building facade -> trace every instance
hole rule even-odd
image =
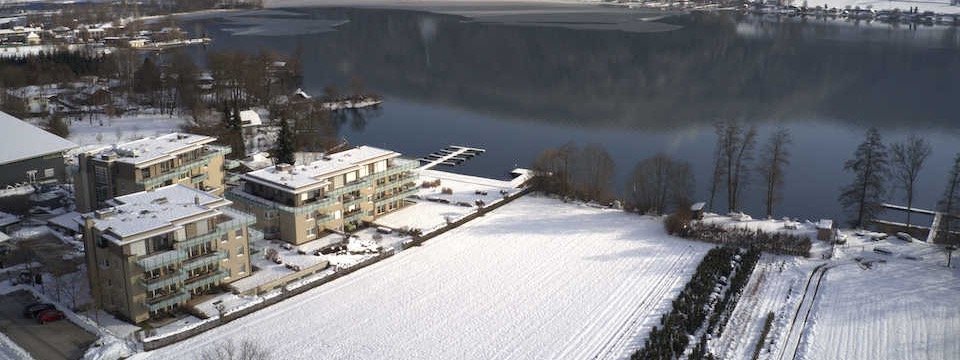
[[[367,146],[362,146],[321,158],[308,164],[295,166],[282,164],[247,173],[241,177],[243,184],[226,193],[227,198],[234,201],[234,206],[257,217],[257,225],[269,238],[276,238],[294,244],[300,244],[320,238],[328,231],[350,232],[382,215],[407,205],[406,197],[417,192],[413,171],[419,165],[417,161],[402,159],[399,153]]]
[[[225,164],[225,155],[230,152],[230,147],[211,145],[216,139],[208,136],[180,133],[173,133],[165,135],[147,138],[86,152],[78,156],[78,170],[75,181],[77,210],[81,212],[89,212],[105,206],[107,201],[115,197],[175,184],[180,184],[205,191],[215,195],[222,195],[224,190]]]
[[[220,286],[248,276],[251,272],[249,240],[263,235],[247,227],[255,222],[254,217],[229,208],[230,202],[218,196],[183,185],[176,184],[118,197],[109,201],[110,206],[83,216],[83,235],[90,288],[96,306],[136,323],[163,316],[175,310],[196,296],[215,290]]]
[[[0,127],[4,132],[4,140],[0,142],[0,188],[25,184],[39,184],[64,181],[66,177],[64,159],[64,154],[78,146],[73,143],[0,111]]]

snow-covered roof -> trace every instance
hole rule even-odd
[[[0,141],[0,165],[24,160],[50,154],[63,152],[78,147],[74,143],[29,124],[6,113],[0,112],[0,129],[3,129],[3,141]]]
[[[705,202],[698,202],[691,205],[690,210],[693,211],[702,211],[704,208],[706,204]]]
[[[833,229],[833,221],[828,219],[821,219],[817,224],[817,228],[820,229]]]
[[[116,155],[115,161],[132,164],[136,166],[142,166],[170,158],[180,153],[194,150],[217,139],[208,136],[184,133],[171,133],[163,135],[147,137],[142,139],[119,144],[111,148],[107,148],[96,151],[90,155],[107,156]]]
[[[239,114],[241,121],[242,127],[253,126],[258,126],[262,125],[262,121],[260,115],[256,111],[252,110],[242,110]]]
[[[120,239],[114,239],[117,244],[124,244],[124,238],[154,230],[166,228],[173,228],[178,220],[207,213],[216,214],[213,210],[218,207],[230,204],[226,200],[202,191],[179,184],[175,184],[155,189],[151,191],[145,191],[117,197],[111,200],[113,206],[88,215],[93,219],[95,228],[111,235],[116,235]]]
[[[83,223],[82,214],[75,211],[71,211],[54,217],[47,220],[48,223],[59,227],[72,230],[77,232],[81,232],[81,227]]]
[[[10,225],[19,222],[21,218],[19,216],[12,214],[7,213],[0,211],[0,227],[2,227]]]
[[[10,239],[10,236],[2,232],[0,232],[0,242],[4,242]]]
[[[285,167],[279,166],[272,166],[242,175],[245,180],[292,189],[298,189],[326,184],[324,179],[359,165],[378,160],[399,157],[399,153],[392,151],[369,146],[362,146],[330,155],[322,159],[303,165]]]
[[[312,97],[303,90],[300,88],[298,88],[294,93],[295,96],[299,96],[305,99],[311,99]]]

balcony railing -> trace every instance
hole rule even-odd
[[[264,209],[274,209],[296,214],[301,214],[327,207],[337,202],[336,197],[332,196],[328,196],[320,200],[297,207],[292,207],[267,199],[262,198],[255,195],[244,192],[238,189],[234,189],[226,192],[224,196],[229,200],[255,206]]]
[[[210,177],[207,173],[203,173],[198,175],[191,177],[190,181],[192,184],[196,184],[206,180]]]
[[[186,292],[184,290],[180,289],[169,294],[157,297],[147,299],[146,302],[149,311],[155,311],[174,305],[182,304],[189,300],[191,296]]]
[[[181,283],[187,278],[186,274],[179,272],[174,272],[166,275],[151,279],[141,279],[140,282],[146,289],[148,291],[153,291],[157,289],[164,288],[173,285]]]
[[[211,264],[218,264],[222,260],[227,258],[228,254],[222,250],[218,250],[209,253],[190,258],[183,262],[181,266],[181,271],[186,272]]]
[[[144,256],[137,260],[137,263],[146,271],[150,271],[165,266],[179,263],[186,259],[187,255],[179,250],[171,250],[163,252],[157,253]]]
[[[403,189],[402,187],[398,188],[394,193],[375,200],[375,205],[378,206],[384,203],[407,197],[417,193],[419,189],[415,187],[411,188]]]
[[[184,289],[188,291],[211,284],[217,283],[227,276],[227,272],[223,270],[218,269],[209,273],[203,274],[193,278],[186,280],[184,284]]]
[[[192,170],[209,164],[209,160],[218,156],[224,156],[232,151],[229,147],[210,145],[205,146],[206,153],[195,159],[184,163],[174,168],[167,172],[154,177],[138,180],[137,183],[141,183],[146,187],[153,187],[162,184],[168,180],[179,179]]]

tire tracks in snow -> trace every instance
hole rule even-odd
[[[824,275],[831,268],[825,264],[821,264],[814,269],[807,281],[804,292],[787,333],[786,342],[780,349],[777,359],[782,360],[788,359],[791,360],[795,359],[800,345],[809,316],[811,312]],[[803,315],[802,322],[798,325],[801,314]]]

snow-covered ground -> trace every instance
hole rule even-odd
[[[293,359],[322,358],[359,359],[481,359],[494,358],[541,359],[622,358],[638,345],[688,279],[710,245],[665,236],[660,222],[617,211],[567,204],[552,199],[527,196],[434,239],[330,283],[190,339],[137,357],[156,359],[197,357],[205,349],[227,339],[249,339],[268,349],[274,358]]]
[[[809,2],[809,6],[824,6],[841,9],[854,8],[880,10],[889,10],[898,9],[906,11],[912,8],[918,8],[919,12],[931,11],[936,13],[951,14],[960,14],[960,6],[956,5],[951,5],[951,0],[925,0],[921,1],[897,0],[824,0],[822,1],[813,1]]]
[[[810,318],[810,325],[800,346],[798,359],[960,359],[960,342],[956,338],[960,331],[960,310],[957,306],[957,300],[960,296],[960,270],[945,267],[946,255],[939,246],[918,242],[909,243],[892,238],[875,243],[852,235],[849,246],[838,250],[837,263],[826,272]],[[890,255],[880,254],[873,251],[877,247],[890,251]]]
[[[185,123],[185,118],[163,114],[136,114],[117,117],[105,116],[101,115],[91,119],[74,120],[70,121],[70,132],[68,139],[82,146],[98,144],[110,144],[179,131],[181,126]]]

